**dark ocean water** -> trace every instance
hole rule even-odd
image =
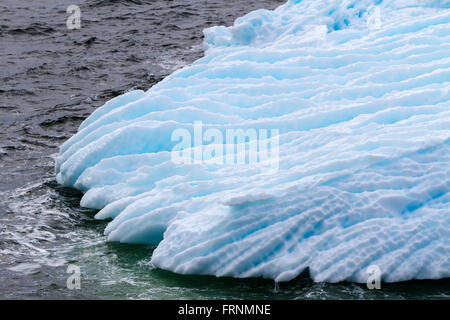
[[[280,284],[276,291],[273,281],[258,279],[218,279],[210,277],[182,276],[156,269],[149,263],[153,247],[107,243],[103,234],[106,223],[93,220],[94,212],[79,207],[80,194],[76,191],[59,187],[55,182],[52,156],[57,153],[60,145],[75,133],[80,123],[95,109],[108,100],[131,89],[147,89],[178,68],[191,63],[202,56],[202,30],[213,25],[230,25],[237,17],[259,8],[273,9],[286,0],[195,0],[191,1],[147,0],[73,0],[69,1],[53,0],[26,1],[22,0],[1,0],[0,5],[0,264],[0,299],[71,299],[76,298],[109,299],[137,298],[154,299],[379,299],[387,298],[402,299],[450,298],[450,280],[430,281],[418,281],[396,284],[384,284],[382,290],[372,291],[359,284],[317,284],[312,282],[306,274],[291,282]],[[81,29],[69,31],[66,26],[67,8],[71,3],[81,7]],[[81,290],[68,290],[66,284],[68,275],[66,271],[69,264],[80,266],[82,275]]]

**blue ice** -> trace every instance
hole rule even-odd
[[[338,282],[342,281],[367,282],[367,267],[375,265],[381,269],[383,281],[394,282],[415,279],[438,279],[450,276],[450,1],[392,0],[290,1],[273,11],[258,10],[238,19],[232,27],[219,26],[205,30],[205,57],[177,71],[147,91],[131,91],[108,102],[92,114],[81,126],[77,134],[64,144],[56,160],[57,182],[84,192],[81,204],[85,207],[99,209],[97,219],[112,219],[105,231],[110,241],[157,245],[151,260],[157,267],[179,273],[239,277],[262,277],[283,281],[291,280],[307,269],[314,281]],[[175,130],[182,129],[192,132],[196,121],[201,121],[206,129],[279,129],[278,170],[269,173],[258,163],[219,164],[212,162],[173,163],[172,155],[176,142],[171,137]]]

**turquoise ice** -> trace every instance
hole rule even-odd
[[[415,279],[438,279],[450,276],[450,0],[291,1],[273,11],[259,10],[238,19],[232,27],[219,26],[205,30],[205,57],[171,75],[147,91],[133,91],[113,99],[97,110],[81,125],[78,133],[63,145],[56,161],[57,181],[85,192],[81,205],[100,210],[97,219],[112,219],[105,231],[110,241],[156,244],[151,262],[158,267],[179,273],[239,277],[263,277],[287,282],[307,269],[314,280],[332,282],[345,281],[366,282],[368,266],[380,266],[383,281],[394,282]],[[193,130],[194,121],[201,121],[206,128],[229,129],[279,129],[279,170],[268,174],[261,164],[220,164],[210,163],[174,164],[170,154],[176,143],[170,139],[173,131],[179,129]]]

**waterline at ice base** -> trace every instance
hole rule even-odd
[[[131,91],[108,102],[92,114],[80,127],[78,133],[64,144],[56,161],[58,183],[83,191],[82,206],[99,210],[97,219],[112,219],[105,231],[110,241],[157,245],[151,260],[155,266],[178,273],[234,277],[261,277],[288,282],[307,270],[314,281],[332,282],[349,281],[367,283],[369,266],[379,266],[382,281],[395,282],[417,279],[440,279],[450,276],[450,1],[303,0],[290,1],[273,11],[259,10],[240,18],[230,27],[219,26],[204,30],[205,57],[177,71],[147,91]],[[270,149],[262,158],[262,145]]]

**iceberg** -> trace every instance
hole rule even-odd
[[[236,277],[261,277],[288,282],[307,270],[314,281],[333,282],[348,281],[366,283],[368,266],[379,266],[383,282],[395,282],[416,279],[438,279],[450,276],[450,1],[384,0],[291,0],[273,11],[257,10],[237,19],[232,27],[218,26],[204,30],[205,57],[175,72],[147,91],[132,91],[113,99],[97,110],[81,125],[76,135],[63,144],[56,160],[57,182],[83,191],[82,206],[99,210],[96,219],[112,219],[105,231],[109,241],[156,245],[151,261],[157,267],[178,273]],[[265,160],[259,153],[264,145],[277,146]],[[245,133],[240,141],[226,139],[229,131]],[[257,151],[257,161],[249,161],[252,149]],[[183,154],[182,161],[174,161],[174,154]]]

